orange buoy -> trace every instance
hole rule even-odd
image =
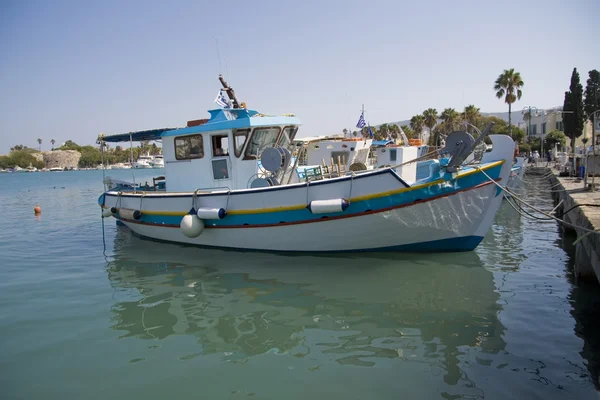
[[[34,212],[37,216],[37,214],[41,214],[41,206],[40,208],[37,204],[34,208]]]

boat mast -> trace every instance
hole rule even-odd
[[[219,75],[219,79],[228,96],[232,101],[233,105],[233,108],[240,108],[240,106],[234,92],[233,88],[229,87],[229,86],[220,73]]]

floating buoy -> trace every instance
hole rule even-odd
[[[311,201],[307,207],[311,213],[316,214],[330,213],[341,212],[345,210],[349,205],[349,201],[343,198],[338,199],[322,200],[317,200]]]
[[[34,212],[36,215],[41,214],[41,206],[40,208],[37,204],[34,208]]]
[[[204,228],[204,223],[202,219],[198,218],[194,209],[193,208],[190,212],[183,217],[180,223],[180,228],[183,234],[188,237],[193,238],[197,237],[203,232]]]
[[[112,209],[110,208],[103,208],[102,211],[102,217],[105,218],[109,217],[113,215]]]
[[[226,210],[222,208],[198,208],[197,212],[196,213],[197,217],[201,219],[222,219],[224,218],[226,214]]]

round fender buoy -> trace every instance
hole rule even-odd
[[[180,223],[180,228],[183,234],[188,237],[193,238],[198,237],[203,231],[205,226],[203,220],[197,217],[194,212],[194,214],[188,214],[183,217]]]
[[[36,215],[41,213],[41,206],[40,208],[37,204],[34,208],[34,212]]]
[[[105,218],[109,217],[113,215],[111,208],[104,208],[106,209],[102,209],[102,217]]]

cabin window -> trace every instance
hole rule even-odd
[[[213,135],[212,138],[212,143],[213,157],[229,156],[229,139],[228,135]]]
[[[390,160],[391,162],[395,162],[397,158],[397,149],[390,149]]]
[[[239,158],[241,155],[246,142],[248,137],[250,133],[250,129],[237,129],[233,131],[235,148],[234,146],[234,148],[235,156]]]
[[[219,159],[215,160],[212,160],[213,174],[214,179],[216,180],[229,179],[227,160],[228,159]]]
[[[336,164],[339,162],[340,165],[346,165],[348,161],[348,155],[349,153],[345,151],[331,151],[331,156],[333,159],[334,164]]]
[[[295,136],[298,129],[298,127],[296,126],[289,126],[284,128],[281,136],[279,139],[278,144],[283,147],[288,147],[292,142]]]
[[[179,137],[175,138],[175,156],[177,160],[181,160],[202,158],[204,155],[203,143],[203,139],[202,135],[192,135],[188,136]]]
[[[258,128],[255,128],[250,138],[250,140],[245,153],[245,159],[255,159],[259,158],[265,148],[270,147],[275,145],[276,141],[281,129],[278,127],[262,127]]]

